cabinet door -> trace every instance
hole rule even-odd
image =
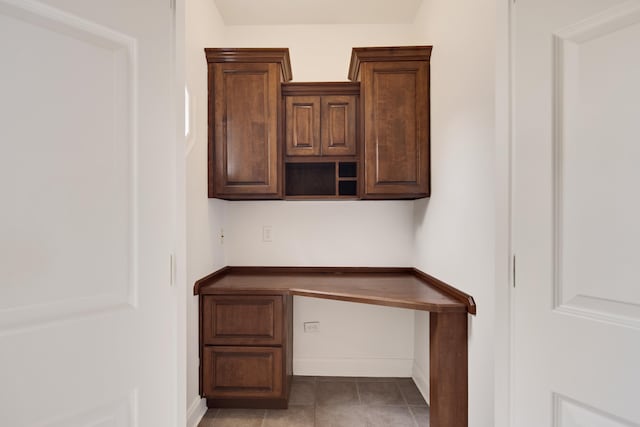
[[[213,108],[209,108],[214,121],[209,125],[213,130],[212,140],[213,149],[209,160],[214,162],[214,176],[210,178],[210,197],[233,198],[276,198],[281,196],[281,185],[279,180],[278,115],[280,104],[280,82],[278,65],[274,63],[210,63],[210,78],[213,73]]]
[[[278,295],[258,295],[254,296],[204,296],[202,321],[203,339],[204,344],[231,345],[281,345],[283,340],[283,297]]]
[[[315,156],[320,155],[321,151],[320,134],[320,117],[321,113],[320,102],[320,97],[316,96],[290,96],[286,98],[286,154],[289,156]]]
[[[321,117],[322,155],[356,155],[356,96],[323,96],[321,100]]]
[[[430,188],[429,177],[429,95],[428,90],[429,70],[427,61],[400,61],[398,62],[370,62],[363,64],[362,82],[364,114],[364,152],[365,168],[364,197],[373,198],[414,198],[428,196]]]
[[[208,398],[273,398],[280,397],[283,392],[283,370],[282,349],[271,347],[229,347],[205,346],[203,353],[203,388],[204,396]]]

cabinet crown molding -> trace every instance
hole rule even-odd
[[[361,63],[366,62],[409,61],[430,61],[432,46],[403,46],[401,47],[365,47],[353,48],[351,58],[348,75],[349,80],[354,81],[358,81],[360,72],[360,67]]]
[[[306,96],[329,95],[360,95],[360,83],[356,82],[291,82],[289,83],[283,83],[281,86],[282,96]]]
[[[281,68],[282,80],[285,82],[292,80],[292,71],[290,61],[289,48],[205,48],[205,52],[207,63],[279,63]]]

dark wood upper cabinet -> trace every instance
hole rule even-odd
[[[209,87],[209,127],[208,178],[209,196],[226,199],[265,199],[282,197],[281,150],[279,142],[281,138],[281,82],[291,80],[291,72],[288,49],[205,49],[208,65]]]
[[[322,82],[318,83],[289,83],[281,85],[285,106],[285,138],[286,142],[285,161],[285,198],[310,199],[333,199],[342,198],[353,199],[358,197],[359,143],[358,134],[358,115],[360,87],[359,83],[347,82]]]
[[[302,199],[345,198],[384,199],[413,199],[430,196],[430,143],[429,66],[431,46],[353,48],[348,77],[352,82],[289,83],[291,72],[288,49],[205,49],[208,66],[209,86],[208,196],[232,200],[298,198]]]
[[[286,108],[285,120],[286,156],[355,156],[357,152],[357,111],[360,88],[358,84],[343,82],[335,83],[291,83],[283,85],[282,89]]]
[[[208,407],[259,407],[286,408],[289,394],[292,372],[292,296],[281,293],[267,294],[238,292],[232,294],[206,295],[200,299],[200,391],[202,396],[207,398]]]
[[[349,75],[350,80],[361,82],[361,91],[364,176],[362,198],[381,199],[425,198],[430,195],[429,100],[429,63],[431,46],[414,47],[358,48],[353,49]]]

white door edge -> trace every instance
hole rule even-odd
[[[495,258],[495,312],[494,411],[494,426],[499,427],[512,427],[512,382],[513,362],[512,358],[513,334],[512,312],[514,305],[513,292],[512,201],[512,81],[512,28],[514,24],[512,18],[512,0],[505,0],[496,4],[496,47],[495,98],[495,212],[496,229]]]

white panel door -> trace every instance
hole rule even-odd
[[[601,427],[640,426],[640,179],[640,1],[596,0],[518,0],[513,7],[512,26],[513,58],[513,180],[513,245],[516,257],[513,345],[513,426]]]
[[[172,82],[171,12],[169,1],[139,0],[88,1],[84,0],[0,0],[0,374],[0,426],[102,426],[177,426],[176,297],[170,285],[169,256],[173,242],[175,142]]]

